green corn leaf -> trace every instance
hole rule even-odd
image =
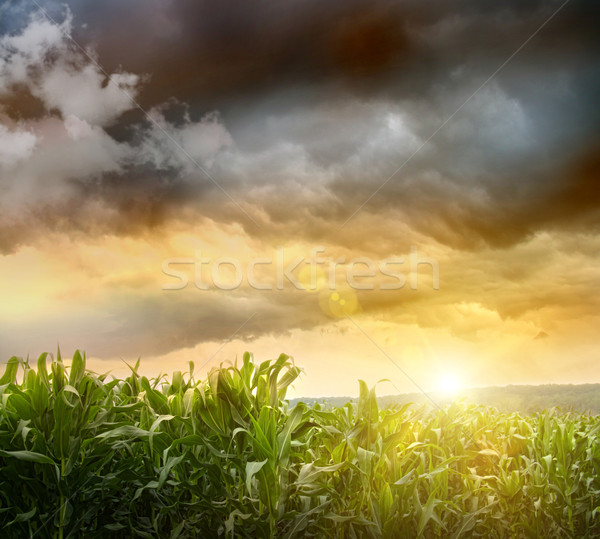
[[[0,450],[0,455],[5,456],[3,457],[13,458],[24,461],[37,463],[42,464],[55,464],[54,460],[47,456],[42,454],[30,451],[24,450],[10,451],[4,450]]]
[[[3,375],[0,379],[0,385],[12,383],[16,383],[16,379],[19,363],[19,359],[13,355],[7,362]]]
[[[252,491],[251,486],[252,479],[263,467],[268,461],[267,459],[259,462],[257,461],[251,461],[246,463],[246,479],[245,484],[249,495],[252,495]]]

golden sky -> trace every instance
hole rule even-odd
[[[438,2],[347,2],[268,5],[135,2],[49,3],[44,13],[18,2],[0,7],[0,360],[61,349],[67,357],[77,348],[86,350],[93,369],[125,374],[127,363],[141,357],[141,371],[150,375],[196,366],[196,376],[249,350],[261,361],[287,352],[306,370],[293,395],[356,395],[358,377],[371,384],[387,378],[379,393],[436,389],[450,376],[465,386],[535,383],[600,382],[598,362],[600,224],[598,71],[599,41],[590,19],[597,6],[585,2],[559,11],[509,63],[503,64],[558,8],[557,2],[453,7]],[[134,38],[129,30],[134,20],[140,29]]]

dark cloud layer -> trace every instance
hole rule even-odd
[[[81,38],[96,43],[102,59],[112,70],[121,64],[128,70],[152,74],[152,83],[142,97],[148,105],[176,96],[201,110],[216,108],[235,114],[240,106],[252,106],[274,90],[293,87],[306,87],[306,99],[312,101],[339,95],[340,91],[349,91],[367,98],[377,96],[396,99],[430,96],[436,84],[447,81],[453,69],[464,69],[477,76],[489,74],[546,20],[558,6],[558,2],[482,2],[474,3],[365,1],[333,2],[304,1],[288,3],[228,1],[217,3],[188,1],[166,4],[156,3],[153,9],[144,9],[147,3],[87,2],[72,6],[75,13],[89,24]],[[502,83],[519,85],[519,70],[527,70],[531,81],[537,73],[559,69],[573,70],[582,65],[589,67],[597,62],[599,46],[594,22],[599,14],[598,6],[589,1],[570,5],[545,28],[528,47],[527,52],[515,58],[500,79]],[[136,46],[131,48],[130,29],[137,25]],[[587,87],[587,97],[593,97],[592,89]]]
[[[92,46],[106,70],[138,74],[135,95],[147,110],[170,103],[162,112],[167,127],[183,140],[208,111],[219,109],[223,128],[231,135],[233,147],[223,144],[210,154],[210,174],[263,225],[259,230],[201,171],[165,156],[179,151],[131,106],[119,105],[125,112],[105,120],[100,128],[115,146],[116,170],[73,173],[64,178],[68,193],[58,201],[40,201],[34,196],[3,213],[0,247],[6,254],[31,241],[43,227],[94,234],[102,231],[133,236],[158,227],[188,211],[222,222],[239,221],[250,235],[284,237],[304,231],[308,239],[339,236],[339,241],[355,241],[338,228],[376,190],[559,5],[555,2],[365,2],[241,2],[101,2],[70,1],[73,16],[72,33],[82,44]],[[441,242],[461,248],[514,245],[539,230],[557,228],[598,230],[597,145],[600,110],[598,106],[600,44],[594,24],[600,8],[592,1],[569,4],[359,212],[377,219],[399,220]],[[49,93],[19,83],[3,91],[0,101],[3,111],[12,122],[32,122],[57,113],[47,102]],[[26,27],[31,10],[19,2],[4,10],[0,28],[4,34],[17,34]],[[59,20],[64,20],[64,6],[48,2],[48,11]],[[84,70],[87,60],[71,47],[70,52]],[[11,182],[12,172],[0,171],[4,183]],[[382,235],[394,240],[394,232],[382,230]],[[293,199],[295,211],[284,209]]]

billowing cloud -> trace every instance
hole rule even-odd
[[[25,87],[34,96],[42,100],[48,111],[57,110],[63,117],[73,115],[97,125],[109,125],[124,112],[132,107],[132,100],[137,96],[136,88],[139,82],[139,76],[124,72],[105,74],[91,56],[92,52],[82,53],[68,38],[72,32],[72,19],[70,12],[59,26],[38,13],[33,15],[29,23],[22,32],[14,35],[5,35],[0,42],[0,90],[6,92],[15,87]]]
[[[173,22],[156,37],[170,56],[147,54],[150,36],[141,31],[134,46],[117,48],[124,61],[139,68],[140,76],[115,65],[109,78],[66,38],[76,31],[70,11],[59,28],[37,13],[21,31],[3,37],[3,88],[22,83],[47,111],[103,129],[103,144],[97,154],[108,158],[104,171],[97,168],[99,156],[89,169],[63,175],[82,188],[72,193],[84,207],[91,197],[108,206],[119,195],[153,207],[154,224],[180,214],[185,207],[213,220],[240,222],[251,234],[283,236],[298,228],[328,236],[356,212],[378,218],[399,220],[443,243],[459,247],[508,246],[527,239],[537,231],[567,224],[585,230],[596,227],[595,205],[577,195],[577,183],[592,175],[586,155],[595,150],[590,123],[562,112],[567,104],[578,109],[596,80],[590,79],[577,40],[589,40],[586,24],[576,31],[568,19],[558,19],[551,43],[562,44],[562,56],[578,58],[572,64],[553,61],[539,74],[537,47],[518,55],[497,77],[473,95],[491,67],[461,42],[466,34],[493,48],[486,58],[493,65],[497,57],[489,25],[500,16],[504,25],[495,39],[506,38],[507,27],[518,33],[526,28],[518,13],[533,26],[552,14],[548,6],[511,7],[500,13],[491,7],[451,15],[444,9],[424,10],[410,3],[401,8],[357,2],[344,8],[335,4],[326,9],[321,20],[337,21],[310,35],[314,6],[309,2],[276,15],[259,10],[237,29],[232,4],[199,19],[196,5],[156,6],[141,13],[149,28],[167,19]],[[76,30],[79,41],[89,35],[101,56],[89,49],[92,57],[110,63],[119,39],[127,39],[129,8],[113,18],[116,7],[109,3],[94,12],[94,23]],[[239,90],[252,97],[252,79],[228,53],[234,50],[247,63],[250,53],[265,66],[252,72],[260,77],[273,73],[260,98],[234,97]],[[190,93],[186,80],[192,76],[220,99],[221,117],[203,106],[206,90]],[[214,82],[216,63],[245,81],[226,88]],[[280,64],[267,51],[288,54],[288,43],[303,51],[302,58]],[[529,59],[543,88],[534,88],[519,70]],[[97,33],[109,20],[116,25],[110,42]],[[18,102],[8,100],[7,114],[24,116]],[[222,39],[235,27],[238,31],[235,48]],[[114,231],[140,230],[114,219]],[[264,40],[246,47],[245,40],[254,40],[259,23]],[[70,7],[80,17],[90,12],[76,1]],[[258,230],[239,207],[267,226]],[[148,118],[144,118],[132,98],[147,106]],[[380,233],[392,242],[396,234],[387,226]],[[292,195],[297,211],[282,209]],[[437,133],[438,127],[461,107],[460,112]],[[313,35],[307,50],[297,46]],[[428,65],[427,58],[436,58],[440,65]],[[119,155],[105,152],[111,143]],[[168,84],[169,94],[156,94]],[[549,120],[561,129],[548,129]],[[453,49],[461,62],[447,53]],[[231,196],[225,197],[216,183]]]
[[[29,157],[33,151],[37,141],[37,137],[29,131],[25,130],[20,130],[10,131],[5,125],[0,125],[0,166],[9,167]]]
[[[97,64],[93,50],[83,53],[70,39],[74,22],[69,11],[59,27],[39,13],[34,13],[21,31],[5,35],[0,41],[0,108],[4,100],[3,123],[0,127],[0,183],[2,187],[0,249],[7,253],[31,241],[49,227],[68,232],[78,228],[89,231],[138,231],[143,222],[124,226],[113,199],[115,185],[123,194],[131,190],[135,199],[143,200],[146,194],[162,189],[167,170],[182,177],[200,166],[210,167],[217,153],[231,144],[231,138],[215,112],[194,122],[187,114],[175,126],[164,117],[168,103],[151,110],[147,118],[131,126],[135,134],[130,140],[119,140],[108,133],[105,128],[125,112],[137,109],[135,99],[141,79],[138,75],[120,71],[107,76]],[[40,105],[32,117],[26,114],[17,119],[11,116],[12,107],[36,99]],[[126,200],[124,207],[134,220],[139,203],[132,204]]]
[[[179,125],[174,125],[167,120],[160,109],[152,109],[148,114],[149,128],[142,128],[140,135],[141,140],[140,144],[141,148],[136,160],[142,163],[147,163],[157,170],[172,169],[179,170],[186,174],[190,174],[198,171],[198,165],[203,164],[210,168],[217,153],[223,149],[232,145],[231,137],[216,113],[210,113],[206,115],[197,122],[193,122],[187,113],[183,115],[183,122]]]

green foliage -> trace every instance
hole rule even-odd
[[[86,370],[84,354],[76,353],[69,366],[42,354],[35,369],[26,361],[11,357],[0,380],[0,521],[3,537],[265,537],[362,537],[385,538],[422,537],[589,537],[600,535],[600,420],[593,416],[547,412],[529,416],[497,412],[483,407],[454,403],[437,412],[408,405],[379,408],[374,389],[360,381],[360,401],[336,407],[299,403],[290,408],[285,392],[301,372],[287,355],[258,364],[246,353],[241,364],[212,369],[205,380],[194,381],[192,371],[149,379],[138,374],[139,360],[125,379],[118,380]]]

